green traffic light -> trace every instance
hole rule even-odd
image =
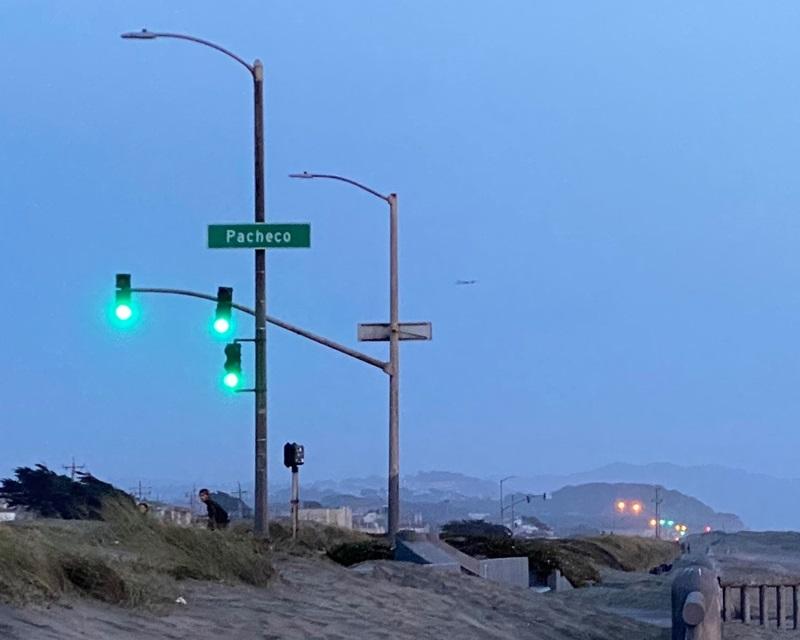
[[[230,322],[227,318],[221,317],[214,320],[213,327],[216,332],[220,334],[225,334],[230,330],[231,326]]]
[[[235,373],[230,372],[226,374],[223,379],[223,382],[227,387],[232,389],[237,387],[239,384],[239,376]]]
[[[118,319],[122,321],[126,321],[132,318],[132,310],[130,306],[125,304],[119,304],[115,309],[115,314]]]

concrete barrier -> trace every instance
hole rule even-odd
[[[529,583],[528,557],[488,559],[480,560],[462,552],[440,540],[436,534],[424,534],[407,531],[400,531],[397,536],[394,556],[395,560],[446,568],[457,567],[465,573],[503,584],[527,588]]]
[[[672,640],[722,640],[721,600],[721,592],[716,569],[710,560],[704,558],[690,561],[687,567],[679,570],[672,584]]]

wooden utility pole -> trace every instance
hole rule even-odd
[[[237,482],[237,487],[238,504],[239,518],[244,520],[244,508],[243,495],[250,493],[246,490],[243,490],[240,482]]]
[[[141,481],[139,481],[137,487],[132,488],[130,491],[136,498],[139,502],[143,502],[145,498],[150,496],[152,489],[151,487],[143,487]]]
[[[655,507],[655,538],[660,540],[661,536],[660,511],[660,506],[663,502],[663,498],[661,498],[661,487],[657,486],[655,488],[655,496],[652,502],[654,503]]]
[[[85,464],[80,465],[76,465],[75,459],[76,458],[72,457],[72,461],[70,465],[61,465],[65,470],[70,471],[70,477],[74,482],[77,472],[85,470],[86,466]]]

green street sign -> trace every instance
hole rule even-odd
[[[255,249],[278,248],[310,248],[310,224],[284,224],[254,223],[252,224],[213,224],[208,226],[208,248],[236,248]]]

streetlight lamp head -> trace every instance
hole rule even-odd
[[[143,28],[140,32],[127,32],[120,35],[124,39],[135,39],[146,40],[155,39],[159,36],[157,34],[150,32]]]
[[[307,171],[305,171],[301,173],[297,173],[289,174],[290,179],[291,178],[295,178],[310,179],[315,177],[315,176]]]

